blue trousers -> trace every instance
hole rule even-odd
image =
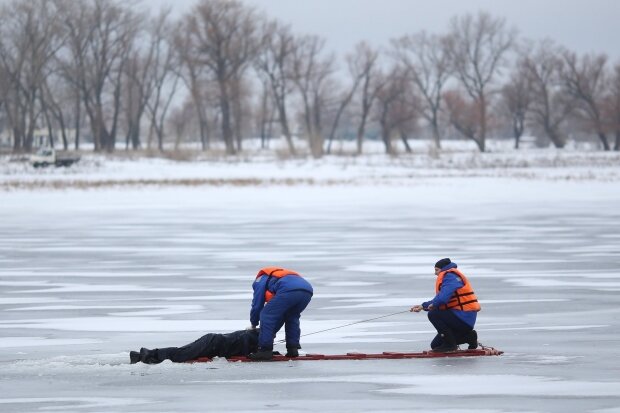
[[[301,314],[310,302],[312,297],[312,293],[302,290],[297,290],[288,292],[279,292],[265,305],[260,314],[260,332],[258,342],[259,350],[272,350],[275,337],[278,331],[285,325],[286,341],[286,347],[300,348],[299,344],[301,332],[300,327],[300,320]]]
[[[438,333],[431,343],[431,349],[437,348],[443,344],[443,338],[440,334],[451,334],[454,338],[457,344],[462,344],[467,341],[466,337],[470,331],[474,328],[460,319],[450,310],[432,310],[428,312],[428,319],[436,329]]]

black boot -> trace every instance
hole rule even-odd
[[[146,364],[157,364],[162,362],[164,360],[160,360],[157,353],[158,351],[157,349],[151,350],[145,348],[141,348],[140,351],[140,361],[141,361]]]
[[[257,361],[268,361],[272,360],[273,356],[273,349],[263,348],[259,348],[257,352],[251,353],[247,356],[252,360]]]
[[[286,357],[295,358],[299,356],[299,354],[298,349],[301,348],[297,345],[298,346],[287,346],[287,350]]]
[[[129,355],[130,359],[130,364],[135,364],[142,360],[140,358],[140,353],[136,351],[130,351]]]
[[[444,353],[456,351],[458,348],[455,340],[453,335],[451,331],[447,331],[441,334],[443,341],[441,345],[437,347],[431,351],[436,352]]]
[[[476,330],[472,330],[465,336],[467,345],[468,343],[468,348],[469,350],[473,350],[477,348],[478,346],[478,339]]]

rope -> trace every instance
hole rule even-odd
[[[337,329],[353,325],[371,321],[392,316],[403,313],[410,312],[410,310],[401,311],[385,315],[379,316],[374,318],[363,320],[358,321],[335,327],[330,328],[309,333],[300,336],[303,337],[320,333]],[[282,343],[286,341],[286,339],[282,339],[277,341],[277,343]]]

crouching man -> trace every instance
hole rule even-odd
[[[477,334],[474,328],[478,312],[481,307],[470,283],[463,273],[457,269],[457,265],[447,257],[436,262],[434,270],[437,277],[435,285],[435,297],[431,300],[410,308],[412,312],[428,311],[428,317],[438,333],[431,343],[432,350],[436,352],[451,352],[457,350],[457,345],[467,343],[469,349],[476,349],[478,345]]]

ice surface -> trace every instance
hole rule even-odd
[[[47,346],[66,345],[64,346],[83,344],[96,344],[102,342],[98,340],[88,339],[51,339],[43,337],[0,337],[0,348],[13,348],[30,347]]]
[[[410,172],[405,164],[380,174],[392,174],[388,184],[372,183],[382,165],[358,165],[350,171],[329,164],[318,173],[321,180],[340,172],[344,178],[359,179],[355,185],[144,187],[91,190],[13,190],[0,193],[0,411],[245,412],[414,412],[587,412],[618,413],[620,404],[620,270],[620,247],[616,246],[620,229],[620,188],[616,166],[610,180],[594,179],[605,171],[536,170],[530,178],[497,171],[459,174],[458,170]],[[314,353],[424,351],[435,334],[424,314],[407,313],[407,308],[434,295],[433,262],[448,255],[469,275],[483,305],[477,324],[480,341],[505,351],[504,356],[476,358],[268,363],[229,363],[224,360],[198,364],[129,365],[127,352],[144,347],[183,345],[208,332],[227,332],[247,327],[253,277],[261,266],[275,264],[297,269],[313,283],[316,294],[302,318],[303,351]],[[77,179],[103,179],[105,173],[122,180],[132,176],[153,177],[153,164],[169,177],[214,176],[246,176],[254,171],[264,178],[313,176],[310,165],[259,168],[190,164],[171,172],[169,161],[135,166],[119,163],[79,171]],[[76,178],[74,173],[16,172],[3,176],[2,181]],[[587,178],[564,180],[555,178],[583,176]]]

